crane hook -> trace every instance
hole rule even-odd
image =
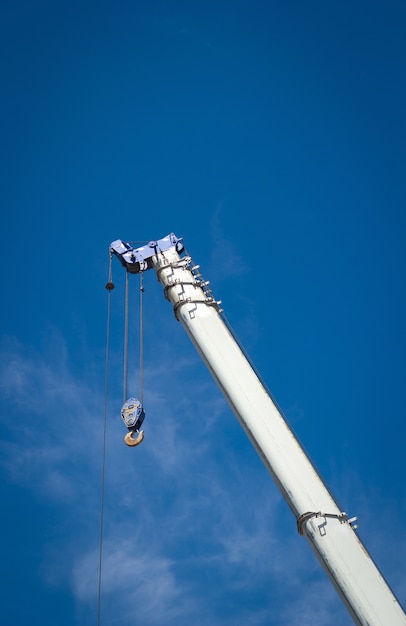
[[[138,445],[143,441],[144,437],[144,431],[142,430],[140,431],[131,431],[126,434],[124,438],[126,445],[133,447]],[[132,436],[136,433],[134,432],[138,432],[138,436],[135,438]]]
[[[133,447],[139,445],[144,439],[144,430],[139,430],[145,418],[145,412],[141,403],[137,398],[129,398],[123,405],[121,409],[121,416],[129,431],[124,438],[126,444]],[[134,439],[133,436],[136,432],[138,434]]]

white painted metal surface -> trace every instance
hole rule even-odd
[[[337,590],[356,624],[367,626],[406,626],[406,617],[404,612],[358,537],[350,521],[340,509],[325,486],[221,317],[215,302],[210,300],[185,261],[173,247],[163,253],[152,256],[152,264],[179,319],[223,393],[298,521],[298,529],[306,538],[321,564]]]

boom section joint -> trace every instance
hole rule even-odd
[[[218,313],[222,313],[221,301],[215,299],[210,287],[210,281],[205,281],[201,273],[199,265],[195,265],[190,256],[185,256],[181,258],[175,254],[170,260],[161,264],[158,262],[155,267],[158,280],[163,285],[165,298],[173,304],[175,316],[179,322],[179,310],[183,305],[190,304],[194,305],[203,304],[214,308]]]

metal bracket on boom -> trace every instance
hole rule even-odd
[[[297,528],[300,535],[304,534],[303,526],[305,522],[314,517],[334,518],[338,519],[341,523],[346,522],[355,530],[358,526],[356,522],[357,522],[358,517],[353,517],[349,519],[347,513],[341,512],[340,514],[320,512],[313,512],[309,511],[304,513],[298,517],[297,522]]]
[[[182,286],[187,285],[200,288],[203,291],[205,299],[194,299],[190,297],[178,301],[174,306],[174,313],[177,320],[179,321],[178,311],[181,306],[192,303],[199,304],[203,303],[214,307],[219,313],[223,312],[221,300],[215,300],[210,287],[210,281],[205,281],[199,270],[201,266],[194,264],[190,256],[186,256],[175,263],[169,263],[160,267],[157,271],[158,280],[160,280],[160,273],[169,268],[179,268],[186,269],[190,271],[194,279],[193,281],[181,280],[179,277],[174,280],[170,279],[164,288],[165,299],[170,300],[169,295],[170,290],[180,285]]]

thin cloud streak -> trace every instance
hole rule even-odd
[[[172,563],[167,559],[155,554],[148,547],[144,546],[140,537],[124,538],[116,536],[115,540],[105,541],[103,553],[103,602],[106,612],[104,619],[111,623],[129,623],[136,618],[138,623],[149,624],[171,623],[184,611],[188,603],[185,591],[180,588],[172,569]],[[98,553],[94,551],[82,555],[73,566],[72,583],[75,595],[81,602],[94,602],[97,590],[93,582],[97,573]]]

